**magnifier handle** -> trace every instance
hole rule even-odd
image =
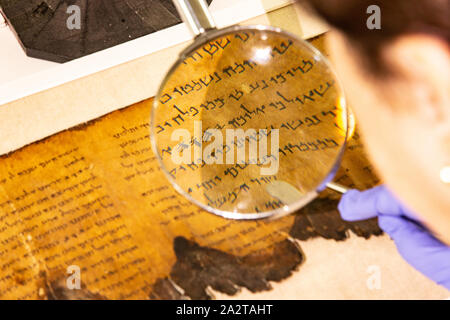
[[[216,27],[207,5],[204,0],[172,0],[179,13],[182,19],[190,28],[193,34],[196,36],[201,34],[208,30],[213,29]]]
[[[325,185],[330,189],[331,189],[335,191],[343,194],[350,190],[350,189],[338,183],[332,182],[330,182]]]

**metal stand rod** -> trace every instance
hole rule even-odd
[[[335,191],[343,194],[350,190],[350,189],[340,184],[333,182],[328,182],[326,186],[330,189],[334,190]]]
[[[194,35],[196,36],[216,27],[207,5],[204,0],[172,0],[179,13],[182,19],[189,27]]]

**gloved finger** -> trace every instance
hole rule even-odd
[[[392,216],[380,214],[378,220],[380,228],[388,234],[394,241],[399,252],[407,262],[428,277],[450,290],[450,247],[446,246],[433,236],[421,225],[417,223],[400,216]]]
[[[413,220],[419,221],[419,218],[412,211],[407,208],[383,185],[383,186],[376,187],[381,189],[379,189],[377,195],[376,203],[375,205],[377,210],[379,214],[391,215],[396,216],[405,216]]]
[[[375,204],[376,209],[379,214],[393,215],[397,216],[404,215],[404,207],[400,203],[398,199],[394,197],[392,193],[383,185],[376,187],[377,191],[376,195]]]
[[[350,190],[343,195],[338,205],[338,208],[343,219],[348,221],[352,221],[363,220],[375,217],[378,215],[377,203],[379,195],[385,191],[384,186],[379,186],[363,191],[359,191],[354,189]]]
[[[354,221],[372,218],[381,213],[383,214],[396,215],[403,215],[405,214],[403,206],[398,201],[389,191],[384,185],[382,185],[363,191],[351,190],[344,194],[341,199],[338,208],[343,219],[349,221]],[[407,216],[413,217],[413,214]]]

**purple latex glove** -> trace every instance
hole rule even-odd
[[[389,192],[385,186],[379,186],[365,191],[351,190],[342,196],[338,208],[343,219],[349,221],[365,220],[370,218],[377,217],[380,228],[390,236],[394,241],[399,252],[405,260],[419,271],[434,281],[450,290],[450,248],[435,238],[419,221],[416,215],[406,208]]]

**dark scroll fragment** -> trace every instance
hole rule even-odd
[[[129,0],[125,1],[121,0],[0,0],[0,9],[24,50],[28,56],[58,62],[64,62],[90,54],[163,29],[178,24],[181,20],[171,0]],[[66,11],[70,5],[77,5],[80,9],[81,28],[70,30],[67,26],[67,19],[72,15]],[[208,4],[213,0],[207,0]]]
[[[361,221],[353,222],[349,222],[342,220],[338,211],[337,207],[339,200],[327,198],[317,198],[305,207],[300,210],[296,213],[294,223],[289,233],[294,238],[301,240],[307,240],[311,238],[320,237],[327,239],[333,239],[337,241],[341,241],[348,238],[350,230],[360,237],[369,238],[373,235],[377,236],[382,234],[381,230],[378,226],[377,218]]]
[[[277,243],[272,255],[262,255],[254,254],[245,256],[241,258],[215,249],[200,246],[195,242],[178,236],[174,241],[174,248],[177,260],[173,266],[169,277],[160,279],[155,282],[150,295],[150,299],[181,299],[185,298],[198,299],[212,299],[207,290],[208,286],[215,290],[231,295],[236,294],[242,286],[253,292],[257,292],[271,289],[269,281],[274,281],[278,282],[288,277],[301,265],[305,258],[299,246],[288,240]],[[337,208],[338,200],[327,198],[318,198],[296,213],[294,223],[289,233],[292,237],[302,241],[317,237],[342,241],[349,237],[350,230],[360,237],[368,238],[382,234],[376,219],[372,219],[359,222],[347,222],[341,219]]]
[[[231,295],[237,294],[240,287],[245,287],[252,292],[256,292],[271,289],[269,281],[279,281],[286,278],[303,262],[304,258],[297,245],[288,240],[276,243],[272,255],[249,254],[243,257],[239,257],[214,249],[200,246],[196,243],[183,237],[177,237],[174,241],[174,248],[177,260],[172,269],[169,278],[160,279],[154,284],[150,295],[151,299],[178,299],[186,296],[192,299],[212,299],[207,290],[208,286],[215,290]]]

